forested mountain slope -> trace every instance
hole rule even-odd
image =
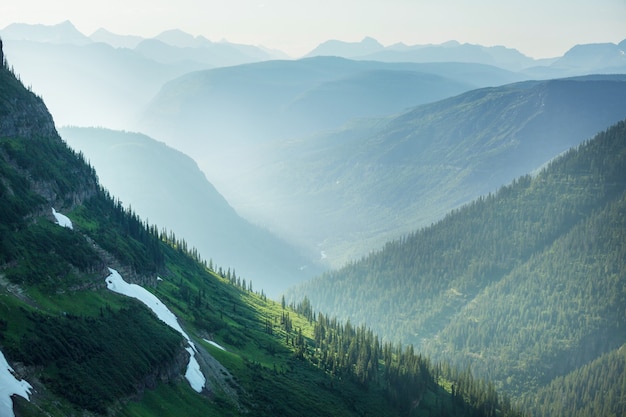
[[[496,381],[498,386],[518,395],[531,396],[539,388],[575,371],[596,358],[621,346],[626,342],[626,216],[626,122],[622,121],[552,162],[536,176],[524,176],[498,191],[452,212],[439,222],[386,245],[382,250],[298,287],[288,295],[296,299],[306,296],[314,307],[355,323],[364,323],[386,338],[416,345],[436,359],[450,361]],[[623,388],[624,372],[616,372],[614,383]]]
[[[157,416],[253,415],[258,416],[355,416],[369,414],[380,416],[449,414],[474,416],[519,415],[500,394],[480,383],[463,384],[463,389],[450,388],[469,378],[435,366],[411,348],[382,343],[367,330],[297,314],[293,309],[268,300],[260,289],[256,293],[246,280],[218,267],[216,272],[182,241],[141,220],[99,185],[94,170],[62,142],[41,99],[28,92],[5,66],[0,67],[0,352],[0,414],[10,416],[82,416],[86,415]],[[336,359],[332,368],[327,360]]]
[[[619,416],[626,415],[626,355],[626,344],[603,355],[586,365],[562,377],[558,377],[547,386],[539,390],[536,395],[530,395],[525,398],[524,403],[536,416],[567,417],[602,416]]]

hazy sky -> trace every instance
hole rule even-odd
[[[616,42],[626,39],[626,0],[319,0],[313,1],[283,0],[4,0],[0,6],[0,29],[14,22],[55,24],[69,19],[82,32],[89,35],[101,27],[116,33],[152,37],[165,30],[178,28],[194,35],[203,35],[213,41],[224,39],[234,42],[266,46],[280,49],[294,57],[303,55],[325,40],[332,39],[359,41],[366,36],[374,37],[385,45],[401,42],[412,44],[440,43],[450,40],[487,45],[503,45],[515,48],[534,58],[558,56],[577,43]]]

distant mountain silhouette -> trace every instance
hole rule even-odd
[[[478,63],[496,66],[510,70],[516,71],[536,64],[535,60],[524,55],[517,50],[501,46],[487,47],[479,45],[463,44],[456,41],[451,41],[438,45],[417,45],[409,46],[401,43],[385,47],[372,38],[366,38],[358,43],[351,43],[334,40],[325,42],[306,55],[307,57],[318,56],[337,56],[354,59],[369,60],[388,62],[415,62],[419,63],[432,62],[453,62]]]
[[[347,58],[355,58],[374,53],[384,49],[384,46],[375,39],[368,37],[359,42],[346,42],[338,40],[329,40],[321,44],[304,57],[327,56],[335,56]]]
[[[338,127],[351,118],[386,115],[403,111],[412,106],[448,97],[479,86],[502,84],[522,79],[518,75],[498,68],[475,64],[422,64],[357,61],[334,57],[317,57],[293,61],[272,61],[204,71],[187,74],[166,84],[146,109],[136,128],[167,142],[189,154],[194,154],[208,145],[212,150],[286,138]]]
[[[576,45],[569,50],[562,56],[549,65],[544,65],[526,69],[525,73],[537,77],[572,76],[596,73],[615,74],[621,74],[626,73],[626,40],[618,44],[607,43]]]
[[[83,36],[69,21],[50,26],[41,25],[13,24],[0,31],[6,53],[10,58],[9,64],[15,68],[23,81],[44,97],[57,123],[62,125],[101,126],[120,129],[128,128],[130,122],[158,91],[164,83],[185,73],[225,65],[233,65],[270,59],[275,52],[253,46],[232,44],[224,42],[214,43],[199,37],[195,38],[180,31],[170,31],[160,35],[164,40],[172,42],[197,41],[205,47],[176,47],[155,39],[144,40],[139,37],[117,35],[103,29],[98,30],[90,37]]]
[[[622,44],[617,45],[610,43],[579,45],[575,46],[569,50],[559,59],[551,65],[552,67],[563,68],[577,68],[586,67],[590,71],[599,73],[605,70],[626,72],[626,53],[625,42],[620,43]]]
[[[203,36],[194,36],[178,29],[166,30],[155,37],[154,39],[165,43],[169,45],[181,48],[194,48],[211,46],[212,42]]]
[[[116,48],[123,48],[134,49],[144,38],[139,36],[127,35],[119,35],[111,32],[101,27],[88,37],[94,42],[99,42],[106,43]]]
[[[611,43],[576,45],[562,56],[546,59],[533,59],[514,49],[503,46],[487,46],[451,41],[436,45],[408,45],[400,43],[385,47],[372,38],[366,38],[362,41],[353,43],[334,40],[323,43],[305,56],[337,56],[353,59],[389,62],[450,62],[479,63],[495,66],[512,71],[521,71],[530,76],[542,78],[559,78],[571,76],[587,75],[595,73],[626,73],[626,40],[617,45]]]
[[[82,45],[46,43],[42,42],[5,40],[4,48],[9,58],[9,64],[15,68],[23,81],[44,97],[57,124],[67,124],[89,126],[102,126],[121,129],[126,128],[139,109],[155,95],[163,83],[193,69],[203,68],[199,63],[190,63],[164,64],[148,59],[129,49],[116,48],[104,43],[91,43]]]
[[[65,21],[55,25],[30,24],[14,23],[9,25],[0,31],[0,35],[5,41],[10,40],[24,40],[36,42],[59,44],[85,45],[93,42],[90,38],[78,31],[70,21]]]
[[[157,38],[151,39],[147,39],[140,42],[133,50],[146,58],[159,62],[167,64],[174,64],[187,63],[192,67],[207,68],[236,65],[253,62],[264,61],[269,60],[273,58],[272,54],[259,48],[227,43],[212,43],[205,39],[197,42],[198,46],[176,46],[166,40]]]

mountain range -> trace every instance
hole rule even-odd
[[[131,35],[118,35],[101,28],[88,36],[77,30],[69,20],[55,25],[35,25],[14,23],[0,30],[0,36],[5,42],[5,50],[11,58],[10,65],[19,69],[20,78],[45,98],[58,125],[99,126],[115,129],[138,129],[144,126],[133,123],[166,82],[193,71],[263,61],[289,58],[282,52],[258,46],[236,44],[225,41],[213,42],[201,36],[194,36],[176,29],[166,31],[148,39]],[[453,41],[438,45],[410,45],[398,44],[384,47],[374,39],[366,38],[361,42],[327,41],[305,56],[335,56],[364,61],[420,63],[432,66],[423,71],[470,83],[473,87],[494,86],[526,79],[560,78],[597,73],[626,73],[624,58],[624,43],[577,45],[563,56],[547,60],[534,60],[511,48],[463,44]],[[440,75],[433,63],[456,63],[457,73],[466,72],[468,78],[462,79],[444,71]],[[482,80],[478,83],[471,79],[478,69],[468,64],[486,65],[516,74],[497,73],[495,68],[490,71],[482,71]],[[83,103],[81,112],[67,104],[75,101]]]
[[[400,43],[385,47],[374,39],[367,37],[360,42],[345,42],[337,40],[326,41],[307,54],[306,57],[323,56],[336,56],[360,60],[369,60],[387,62],[415,62],[419,63],[438,62],[482,63],[525,74],[534,78],[557,78],[598,73],[607,74],[625,73],[626,69],[626,39],[618,44],[610,43],[575,45],[562,56],[544,59],[533,59],[516,50],[502,46],[486,46],[450,41],[437,45],[407,45]]]
[[[351,119],[392,114],[416,105],[451,96],[484,85],[486,79],[500,84],[520,80],[517,75],[497,68],[478,65],[441,64],[437,65],[369,62],[354,61],[335,57],[320,57],[293,61],[272,61],[194,72],[168,82],[144,110],[138,128],[189,153],[203,153],[202,146],[218,150],[265,141],[289,138],[338,127]]]
[[[374,39],[367,37],[360,42],[351,43],[334,40],[326,41],[307,54],[306,57],[321,56],[339,56],[353,59],[389,62],[451,62],[478,63],[495,66],[512,71],[518,71],[530,67],[542,64],[550,63],[554,60],[535,60],[526,56],[514,49],[506,48],[502,46],[486,47],[480,45],[462,44],[456,41],[449,41],[439,45],[415,45],[409,46],[401,43],[385,47]]]
[[[448,414],[522,416],[504,395],[464,374],[435,366],[412,349],[383,342],[369,330],[306,313],[302,305],[287,306],[267,299],[262,290],[254,291],[245,278],[213,266],[172,231],[159,231],[99,185],[95,169],[61,140],[43,101],[25,88],[6,66],[0,67],[0,298],[0,414],[10,416],[77,416],[81,415],[162,416],[243,415],[354,416],[372,413],[379,416]]]
[[[0,31],[6,55],[10,57],[9,65],[19,69],[20,79],[45,98],[58,125],[101,126],[119,129],[126,129],[166,81],[192,71],[226,65],[232,65],[271,59],[285,55],[252,46],[231,44],[226,42],[213,43],[203,38],[197,38],[179,31],[167,31],[151,39],[141,39],[98,31],[91,37],[82,34],[69,22],[51,26],[41,25],[11,24]],[[74,105],[75,101],[83,104],[78,109]]]
[[[516,51],[450,43],[426,49],[444,57],[443,47],[467,61],[481,55],[526,68],[518,72],[476,62],[393,63],[356,59],[363,53],[386,53],[374,39],[358,45],[330,43],[321,48],[362,49],[350,59],[333,56],[260,62],[206,69],[201,56],[211,41],[172,30],[147,41],[98,31],[112,42],[128,43],[133,49],[94,42],[66,23],[54,28],[11,26],[11,32],[36,31],[36,40],[6,40],[8,46],[23,45],[26,67],[59,68],[76,77],[49,96],[64,100],[69,118],[137,126],[198,161],[142,134],[91,128],[62,128],[74,151],[61,139],[43,100],[21,84],[10,52],[0,74],[0,415],[328,415],[611,416],[626,414],[624,313],[626,136],[624,75],[598,74],[556,79],[589,71],[621,72],[623,44],[579,45],[560,58],[528,68]],[[286,283],[281,276],[315,257],[336,268],[291,290],[278,302],[270,299]],[[205,244],[187,238],[201,235],[211,227]],[[240,213],[266,229],[241,220]]]
[[[474,90],[439,101],[419,106],[393,116],[355,120],[338,129],[281,141],[253,140],[225,152],[218,141],[170,142],[196,156],[199,164],[238,212],[255,223],[264,225],[280,236],[312,253],[323,251],[329,264],[338,267],[382,246],[385,242],[438,220],[450,210],[496,189],[520,175],[536,170],[560,153],[580,143],[599,130],[626,117],[626,86],[624,76],[610,75],[543,81],[530,81]],[[179,111],[191,119],[201,117],[184,108]],[[190,126],[192,121],[177,120],[172,126]],[[183,140],[197,136],[186,133],[175,137]],[[221,165],[214,155],[226,155]],[[168,116],[164,109],[160,119],[165,120]]]

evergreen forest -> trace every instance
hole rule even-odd
[[[287,294],[287,301],[304,303],[320,311],[370,328],[384,340],[413,345],[433,360],[451,364],[458,369],[468,369],[474,377],[487,379],[540,415],[623,415],[626,411],[626,393],[620,360],[626,338],[626,122],[622,121],[554,160],[538,173],[521,177],[510,184],[451,213],[435,224],[387,244],[382,250],[295,288]],[[554,396],[573,399],[565,405],[554,401]],[[614,358],[608,370],[607,358]],[[598,375],[607,379],[599,384]]]

